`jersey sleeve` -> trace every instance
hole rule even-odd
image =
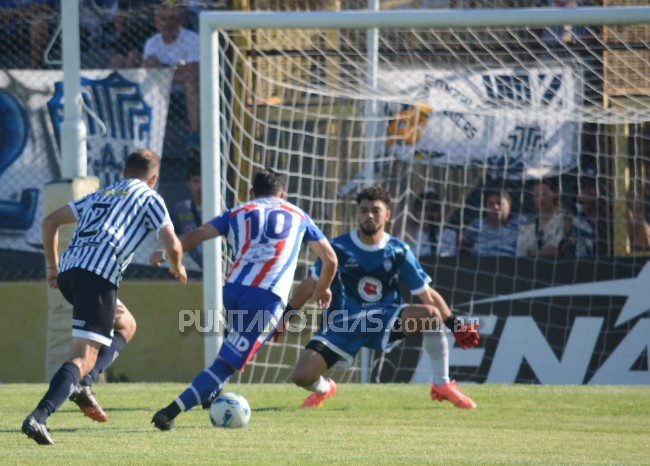
[[[220,235],[225,236],[227,235],[230,229],[230,223],[231,211],[227,210],[218,216],[207,222],[217,229]]]
[[[82,216],[87,203],[88,197],[89,199],[90,194],[89,194],[79,199],[74,201],[73,201],[68,204],[72,210],[77,220],[79,220]]]
[[[423,269],[417,260],[411,249],[407,247],[405,253],[404,261],[400,267],[399,272],[399,278],[403,285],[406,286],[413,295],[417,295],[424,291],[431,281],[431,279]]]
[[[306,226],[305,230],[305,234],[303,238],[303,242],[319,241],[325,238],[324,234],[307,214],[304,221]]]
[[[145,216],[149,228],[158,234],[159,230],[165,226],[173,226],[170,216],[163,199],[158,193],[154,193],[151,197]]]

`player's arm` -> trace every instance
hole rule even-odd
[[[57,288],[58,262],[58,233],[60,226],[67,224],[75,223],[77,219],[70,205],[66,205],[49,214],[43,221],[42,226],[42,238],[46,261],[46,273],[48,285],[52,288]]]
[[[338,264],[338,260],[335,252],[327,239],[324,238],[318,241],[311,241],[307,243],[312,250],[316,253],[321,260],[322,264],[319,276],[311,296],[321,309],[325,309],[329,307],[332,297],[330,286],[335,276]]]
[[[186,252],[192,249],[202,242],[220,235],[219,231],[211,224],[207,223],[193,231],[184,233],[177,238],[179,240],[182,247],[182,251]],[[157,266],[166,261],[167,257],[162,250],[157,250],[151,255],[149,260],[152,265]]]
[[[210,223],[206,223],[195,230],[183,233],[179,238],[181,242],[184,252],[189,251],[204,241],[214,238],[220,235],[220,232]]]
[[[309,277],[304,280],[296,287],[293,290],[290,298],[288,303],[287,310],[298,310],[302,308],[309,300],[313,295],[316,288],[317,282],[313,277]]]
[[[283,333],[287,323],[285,316],[291,312],[302,308],[310,299],[314,299],[322,310],[329,307],[332,297],[331,291],[329,287],[336,273],[338,262],[336,254],[327,240],[324,238],[318,241],[311,241],[307,243],[312,250],[317,254],[320,259],[321,264],[320,273],[318,280],[312,277],[309,277],[302,281],[293,291],[284,312],[282,322],[276,328],[272,336],[273,340],[277,342]]]
[[[477,329],[480,325],[476,322],[467,323],[464,318],[455,315],[451,310],[445,301],[439,293],[429,286],[427,286],[424,291],[415,295],[422,303],[435,306],[439,311],[444,324],[451,330],[459,346],[464,349],[475,347],[478,343],[480,338]]]
[[[183,248],[171,225],[164,225],[159,231],[159,237],[165,247],[166,256],[169,261],[169,270],[181,283],[185,284],[187,280],[187,276],[186,271],[182,263]]]
[[[288,319],[287,315],[293,311],[301,309],[308,300],[314,295],[314,291],[318,282],[313,277],[308,277],[293,289],[291,296],[284,310],[281,322],[275,329],[271,336],[272,340],[278,343],[288,324]]]
[[[429,286],[426,286],[423,292],[415,295],[421,303],[435,306],[439,311],[443,320],[448,319],[452,314],[451,310],[444,299],[439,293]]]

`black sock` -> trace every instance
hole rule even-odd
[[[85,386],[92,387],[94,381],[93,377],[89,374],[88,374],[82,378],[79,384],[82,386]]]
[[[45,411],[46,417],[55,412],[66,400],[69,396],[71,392],[78,383],[80,378],[80,371],[78,366],[71,362],[65,362],[55,374],[51,380],[48,390],[36,408]]]
[[[98,354],[95,365],[83,382],[84,385],[92,386],[92,383],[96,380],[100,373],[104,371],[119,355],[120,350],[126,345],[126,341],[123,335],[118,332],[114,332],[113,338],[110,346],[102,345]],[[88,382],[90,378],[90,384]]]
[[[180,414],[181,410],[181,409],[178,404],[174,401],[165,408],[164,407],[164,411],[168,419],[172,420]]]
[[[40,424],[45,424],[48,418],[50,413],[45,410],[40,408],[36,408],[32,413],[37,422],[42,423]]]

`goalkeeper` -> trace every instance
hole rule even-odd
[[[475,347],[479,340],[478,324],[466,324],[461,317],[454,316],[442,297],[428,285],[431,280],[423,270],[406,243],[385,233],[385,227],[390,218],[390,194],[380,186],[362,190],[357,196],[359,228],[330,241],[338,257],[338,269],[331,286],[332,300],[328,309],[324,310],[320,329],[307,344],[292,373],[292,382],[312,392],[302,404],[303,408],[319,407],[337,391],[334,380],[324,378],[322,374],[340,360],[350,364],[361,347],[389,352],[402,338],[422,331],[424,346],[432,362],[433,383],[429,392],[433,400],[449,401],[459,408],[474,409],[477,405],[449,379],[448,358],[448,343],[443,331],[443,323],[452,331],[457,342],[463,349]],[[306,279],[294,290],[286,311],[300,309],[311,297],[321,271],[321,263],[319,259],[312,270],[312,277]],[[404,305],[398,288],[399,281],[423,304]]]

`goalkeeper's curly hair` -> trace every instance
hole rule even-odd
[[[375,186],[364,189],[357,194],[356,201],[359,206],[362,200],[367,200],[371,201],[380,200],[384,202],[388,208],[390,206],[392,201],[390,193],[387,190],[380,186]]]

